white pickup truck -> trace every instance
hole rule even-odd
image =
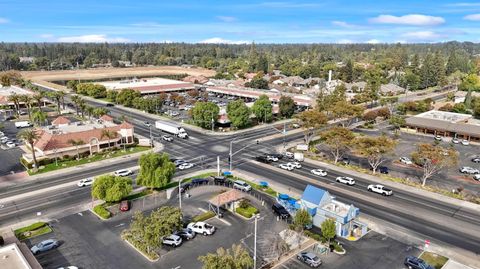
[[[33,124],[27,121],[18,121],[20,122],[15,122],[16,129],[17,128],[25,128],[32,127],[33,125]]]

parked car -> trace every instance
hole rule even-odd
[[[9,148],[13,148],[17,145],[13,142],[9,141],[7,143],[6,141],[6,146]]]
[[[186,228],[183,229],[174,233],[175,235],[179,236],[183,239],[188,240],[190,240],[194,238],[196,234],[190,229]]]
[[[178,169],[181,170],[192,168],[195,165],[192,163],[185,162],[187,163],[183,163],[178,166]]]
[[[294,169],[294,167],[288,163],[283,163],[279,165],[279,167],[285,170],[286,170],[290,171]]]
[[[233,188],[236,189],[248,192],[249,191],[251,191],[252,187],[247,183],[241,180],[237,180],[233,182]]]
[[[92,178],[88,178],[80,180],[77,184],[78,187],[83,187],[92,185],[94,181],[94,180],[93,176]]]
[[[475,174],[473,177],[474,180],[480,181],[480,174]]]
[[[413,162],[407,157],[400,157],[400,162],[404,164],[409,165],[413,164]]]
[[[172,137],[168,135],[162,135],[162,140],[172,142],[173,141],[173,137]]]
[[[198,234],[208,235],[212,235],[215,231],[217,229],[213,226],[207,223],[203,222],[193,222],[189,224],[186,226],[194,232]]]
[[[470,160],[475,163],[480,163],[480,157],[475,157]]]
[[[461,142],[456,138],[452,138],[452,141],[450,141],[454,144],[458,144]]]
[[[466,146],[470,144],[470,141],[465,139],[461,141],[462,145],[465,145]]]
[[[171,161],[175,164],[176,168],[177,167],[181,165],[182,164],[186,163],[186,161],[181,159],[175,159]]]
[[[300,169],[302,167],[300,163],[298,162],[288,162],[290,163],[286,163],[288,164],[295,168]]]
[[[343,157],[341,160],[341,162],[345,165],[349,165],[350,163],[350,159],[347,157]]]
[[[186,184],[182,184],[180,187],[180,193],[184,193],[186,190],[191,189],[189,188],[193,185],[190,183],[184,183]]]
[[[314,169],[310,171],[312,174],[320,176],[327,176],[327,172],[321,169]]]
[[[167,236],[162,239],[162,244],[167,245],[174,247],[177,247],[181,245],[182,243],[182,238],[178,235],[173,234],[168,236]]]
[[[273,162],[270,160],[265,156],[257,156],[256,159],[256,161],[264,163],[268,163],[266,164]]]
[[[194,185],[197,185],[208,184],[209,180],[206,178],[194,178],[196,179],[192,179],[191,183]]]
[[[479,174],[480,172],[478,169],[475,169],[470,167],[465,166],[463,167],[462,167],[458,170],[462,173],[471,174]]]
[[[66,267],[60,267],[56,269],[78,269],[78,267],[74,266],[68,266]]]
[[[351,185],[351,186],[355,184],[355,180],[354,179],[350,177],[341,176],[336,178],[336,182],[342,183],[344,184]]]
[[[389,171],[388,167],[384,166],[379,166],[376,171],[377,171],[383,174],[388,174],[389,172]],[[374,168],[370,167],[370,170],[373,171],[373,169]]]
[[[434,139],[438,141],[442,141],[443,140],[441,136],[440,135],[436,135],[435,134]]]
[[[122,201],[121,201],[119,206],[119,210],[123,212],[129,211],[130,207],[130,202],[128,200],[124,200]]]
[[[282,218],[288,218],[290,215],[288,211],[281,205],[277,203],[276,203],[272,205],[272,209],[275,214]]]
[[[214,176],[213,179],[214,179],[214,183],[217,184],[224,184],[228,183],[229,180],[226,177],[222,176]]]
[[[380,194],[384,196],[390,196],[394,193],[393,192],[392,190],[387,188],[382,185],[378,184],[375,185],[373,184],[369,185],[368,185],[367,189],[368,191],[373,192]]]
[[[128,169],[120,169],[122,170],[118,170],[114,172],[114,175],[117,176],[128,176],[133,174],[133,171],[132,171]]]
[[[46,240],[45,240],[32,247],[31,250],[34,255],[38,253],[47,251],[53,249],[57,248],[59,246],[59,242],[56,240],[52,239],[48,239]]]
[[[434,267],[430,265],[423,260],[419,258],[412,256],[407,256],[405,259],[404,264],[410,269],[434,269]]]
[[[297,255],[297,259],[314,268],[319,267],[322,263],[321,259],[315,254],[311,252],[302,252],[298,254]]]

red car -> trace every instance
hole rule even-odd
[[[130,209],[130,205],[129,201],[125,200],[123,202],[122,200],[119,207],[120,211],[123,211],[124,212],[129,210]]]

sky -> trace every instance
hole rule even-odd
[[[412,0],[377,0],[337,1],[333,0],[289,1],[256,1],[166,0],[149,1],[145,0],[76,0],[0,0],[0,42],[148,42],[227,43],[231,44],[254,43],[421,43],[456,41],[480,42],[480,1]]]

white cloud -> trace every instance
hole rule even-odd
[[[456,3],[448,4],[445,6],[461,7],[475,7],[480,6],[480,3],[475,3],[459,2],[461,3]]]
[[[404,16],[382,15],[377,16],[379,17],[371,18],[369,21],[374,23],[391,24],[412,25],[421,26],[430,26],[442,24],[445,22],[445,18],[432,16],[417,14],[409,14]]]
[[[352,40],[348,39],[343,39],[339,40],[335,43],[342,44],[350,44],[354,43]]]
[[[302,3],[283,1],[274,1],[270,2],[263,2],[257,5],[259,5],[260,6],[274,8],[312,8],[322,6],[322,4],[316,3]]]
[[[39,35],[40,38],[45,39],[50,39],[54,37],[54,35],[50,34],[43,34]]]
[[[417,41],[435,41],[441,38],[445,37],[446,36],[430,31],[418,31],[414,32],[408,32],[402,35],[404,37],[408,39],[408,40]]]
[[[331,23],[336,26],[347,28],[353,28],[358,26],[351,24],[344,21],[332,21]]]
[[[376,39],[370,39],[372,40],[368,40],[367,43],[372,44],[377,44],[381,43],[381,41]]]
[[[0,17],[0,24],[3,24],[11,22],[8,20],[8,19]]]
[[[199,43],[212,44],[247,44],[252,42],[240,40],[235,41],[233,40],[229,40],[217,37],[213,37],[215,38],[211,38],[200,41]]]
[[[73,42],[94,43],[105,43],[103,42],[112,43],[116,43],[129,42],[130,40],[120,37],[107,37],[106,35],[102,34],[93,34],[91,35],[71,36],[61,37],[56,40],[59,42]]]
[[[469,14],[471,15],[467,15],[463,17],[463,19],[473,21],[480,21],[480,14]]]
[[[217,16],[216,18],[224,22],[233,22],[237,20],[237,18],[236,17],[228,16]]]

